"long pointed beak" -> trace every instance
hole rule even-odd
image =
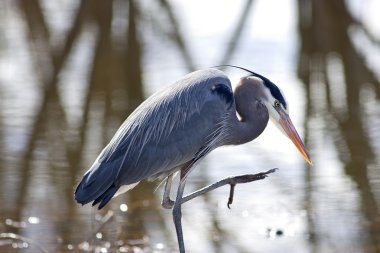
[[[305,147],[294,126],[288,114],[284,112],[283,112],[279,114],[281,115],[281,117],[279,122],[285,132],[295,145],[302,155],[305,160],[312,166],[313,165],[309,155]]]

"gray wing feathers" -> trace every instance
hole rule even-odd
[[[231,91],[231,86],[227,77],[220,71],[211,69],[191,73],[171,86],[153,95],[140,105],[127,119],[119,129],[113,138],[101,153],[94,164],[86,174],[83,182],[86,186],[91,184],[98,185],[95,181],[104,180],[99,175],[107,174],[107,183],[99,183],[100,188],[109,187],[110,183],[117,186],[134,183],[144,179],[153,178],[182,164],[191,160],[196,156],[200,157],[210,150],[213,137],[221,132],[221,123],[228,107],[225,105],[224,101],[210,92],[212,85],[217,83],[226,85]],[[99,190],[95,195],[103,190]]]

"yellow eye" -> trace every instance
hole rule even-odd
[[[276,107],[280,107],[280,105],[281,105],[279,101],[276,100],[274,103],[275,108]]]

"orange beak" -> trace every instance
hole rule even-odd
[[[285,111],[281,111],[283,112],[280,112],[281,118],[279,122],[285,132],[295,145],[302,155],[305,160],[312,166],[312,162],[308,153],[303,143],[301,138],[299,136],[289,116]]]

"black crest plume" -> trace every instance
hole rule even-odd
[[[270,91],[273,97],[279,101],[284,107],[285,109],[287,108],[287,104],[285,100],[278,87],[271,81],[267,78],[259,74],[245,68],[233,65],[225,64],[223,65],[213,66],[217,68],[220,67],[230,67],[239,69],[245,71],[249,73],[253,76],[255,76],[263,80],[264,84]]]

